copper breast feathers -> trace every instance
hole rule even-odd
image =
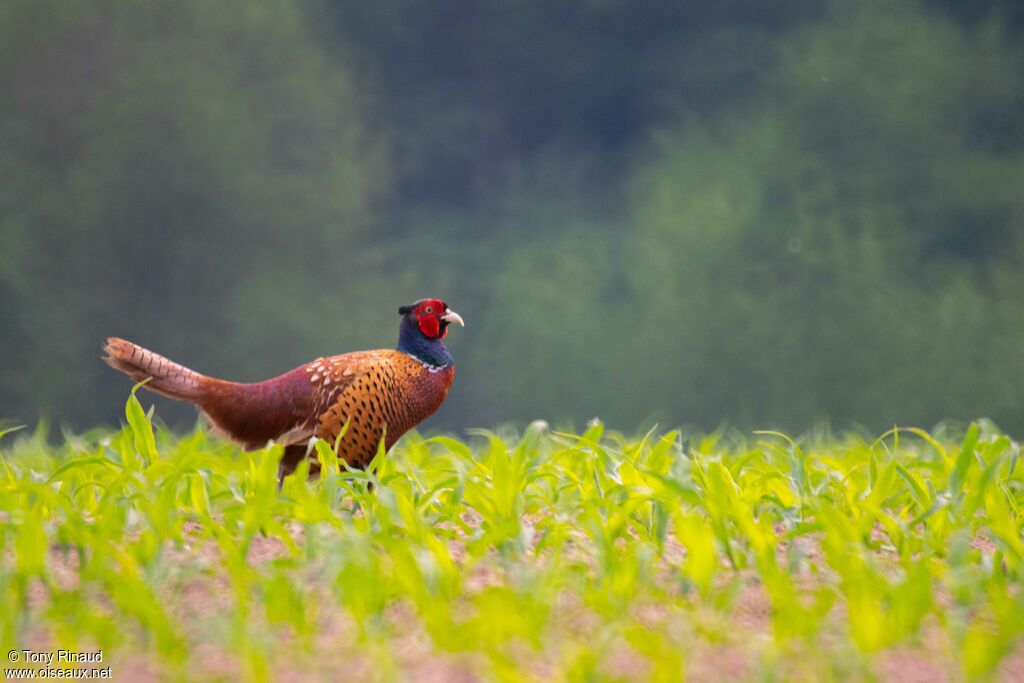
[[[403,352],[394,349],[353,353],[318,359],[308,364],[304,369],[316,394],[316,424],[310,425],[316,436],[334,444],[346,423],[348,427],[339,445],[339,455],[352,466],[365,466],[374,456],[383,439],[385,449],[390,448],[404,433],[435,412],[444,400],[454,377],[454,367],[434,368]]]

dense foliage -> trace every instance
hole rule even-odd
[[[0,6],[0,332],[0,415],[34,422],[40,411],[80,425],[114,421],[123,381],[97,362],[99,343],[108,333],[125,336],[207,372],[254,380],[320,355],[394,343],[397,305],[427,294],[445,297],[469,322],[450,342],[460,367],[455,389],[437,419],[444,426],[600,416],[619,425],[644,420],[802,429],[823,416],[883,429],[892,424],[987,415],[1015,434],[1024,429],[1024,115],[1024,24],[1018,3],[812,2],[771,3],[499,2],[234,2],[184,0],[157,9],[127,1],[12,0]],[[191,419],[186,409],[167,409],[173,422]]]
[[[1019,446],[986,422],[972,423],[964,432],[895,430],[874,439],[819,432],[794,441],[778,433],[651,433],[631,439],[593,423],[583,435],[560,433],[534,422],[522,434],[477,432],[469,442],[409,435],[372,473],[325,468],[322,480],[291,477],[277,490],[277,450],[243,453],[198,431],[183,437],[153,429],[140,403],[131,397],[123,430],[71,436],[57,448],[37,436],[6,436],[0,458],[0,636],[5,648],[102,648],[116,680],[456,680],[679,680],[684,672],[696,680],[1020,680],[1024,667],[1024,550],[1021,511],[1024,495]],[[315,451],[326,465],[337,462],[330,445],[320,441]]]

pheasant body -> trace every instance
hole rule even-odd
[[[316,436],[333,444],[348,422],[343,442],[346,462],[354,466],[365,466],[373,458],[382,439],[387,450],[407,431],[436,411],[445,399],[454,377],[454,366],[434,368],[401,351],[358,352],[315,361],[304,368],[312,385],[319,388],[323,410],[317,409]]]
[[[352,467],[366,467],[383,444],[387,451],[403,434],[435,412],[443,402],[454,380],[454,365],[442,342],[449,320],[462,324],[462,319],[439,300],[423,300],[400,310],[403,314],[398,349],[354,352],[315,360],[269,380],[251,384],[232,382],[204,376],[130,342],[115,338],[106,340],[107,363],[139,381],[149,379],[145,387],[160,394],[196,404],[216,429],[249,449],[260,448],[272,441],[286,446],[281,469],[282,478],[291,472],[306,455],[308,440],[315,436],[334,444],[343,431],[338,455]]]

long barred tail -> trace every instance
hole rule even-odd
[[[110,366],[123,372],[137,382],[152,378],[144,387],[174,399],[195,402],[202,398],[208,378],[168,359],[144,348],[120,338],[108,338],[104,347],[106,354],[105,360]]]

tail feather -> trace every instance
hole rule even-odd
[[[108,338],[103,350],[108,354],[104,359],[110,366],[123,372],[137,382],[149,379],[146,388],[174,399],[195,402],[202,398],[208,378],[147,349],[119,338]]]
[[[174,399],[186,401],[197,405],[215,429],[247,448],[261,448],[271,439],[287,444],[305,441],[314,431],[309,416],[315,413],[315,398],[309,376],[301,366],[281,376],[256,384],[243,384],[221,380],[200,374],[144,348],[119,338],[109,338],[104,346],[106,363],[139,382],[149,379],[144,388]]]

